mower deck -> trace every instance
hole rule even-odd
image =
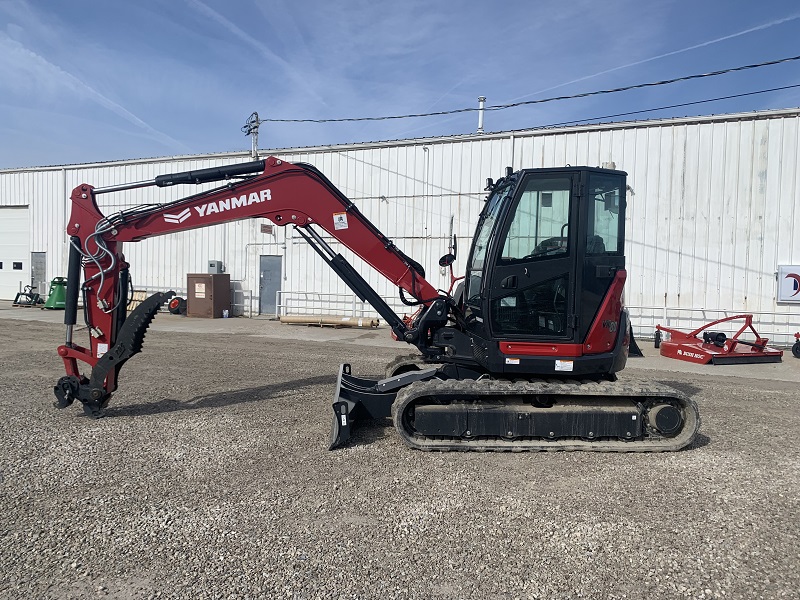
[[[728,365],[735,364],[749,364],[781,362],[784,351],[767,346],[769,340],[760,336],[752,326],[752,314],[746,314],[728,317],[714,321],[688,333],[658,325],[656,329],[669,333],[671,339],[660,342],[660,355],[698,364]],[[736,319],[744,319],[744,325],[730,338],[723,332],[708,329]],[[745,341],[739,337],[749,329],[755,337],[755,341]]]

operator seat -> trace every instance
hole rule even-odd
[[[604,254],[606,251],[604,240],[601,236],[597,235],[591,235],[587,237],[586,254],[591,255]]]

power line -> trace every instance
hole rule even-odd
[[[683,81],[719,76],[724,74],[748,70],[800,60],[800,56],[794,56],[774,60],[741,66],[710,72],[685,76],[653,82],[644,83],[621,87],[561,96],[484,107],[486,111],[497,111],[521,106],[529,105],[615,93],[637,89],[667,85]],[[475,107],[471,107],[444,111],[374,117],[362,117],[319,119],[260,119],[259,122],[288,123],[328,123],[390,120],[436,116],[441,116],[478,111],[482,109]]]
[[[725,100],[778,91],[796,88],[800,88],[800,84],[790,85],[720,97],[676,104],[653,108],[588,118],[567,121],[536,127],[533,129],[556,127],[614,118],[664,110]]]

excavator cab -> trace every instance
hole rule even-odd
[[[489,371],[539,375],[562,370],[584,375],[613,373],[621,369],[625,361],[624,337],[616,333],[627,331],[627,316],[622,310],[621,297],[624,275],[625,172],[598,169],[553,168],[519,171],[499,181],[492,189],[478,223],[467,265],[464,316],[478,362]],[[619,310],[607,311],[602,322],[597,323],[597,317],[610,294],[615,294]],[[598,339],[594,346],[587,342],[593,332]]]

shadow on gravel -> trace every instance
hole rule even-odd
[[[245,403],[258,402],[280,397],[283,393],[317,385],[328,385],[333,386],[336,382],[336,375],[325,375],[239,390],[219,392],[201,396],[197,396],[185,402],[167,398],[156,402],[107,408],[104,418],[164,413],[186,410],[195,410],[222,407]]]
[[[394,430],[392,419],[372,419],[366,418],[356,423],[351,432],[351,438],[341,447],[361,446],[370,444],[393,434]]]
[[[710,438],[702,433],[698,433],[692,443],[687,447],[683,450],[690,450],[704,447],[712,443]]]

